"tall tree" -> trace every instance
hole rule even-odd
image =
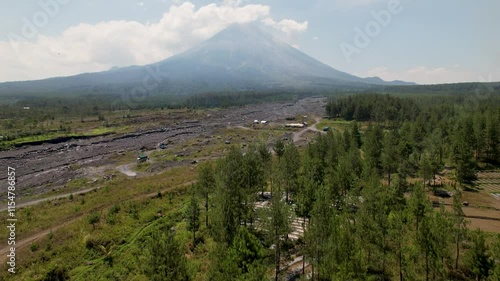
[[[500,122],[498,116],[495,116],[492,112],[487,115],[485,131],[486,151],[488,158],[493,161],[499,162],[500,160],[499,148],[500,140],[499,124]]]
[[[281,138],[277,140],[273,148],[273,151],[277,154],[279,161],[283,155],[285,147],[285,143],[284,142]]]
[[[407,229],[405,226],[405,216],[403,210],[392,210],[388,217],[389,228],[388,231],[389,238],[392,242],[393,248],[393,254],[396,258],[398,270],[398,276],[400,281],[403,281],[405,272],[405,264],[404,260],[405,250],[405,238],[407,235]]]
[[[467,222],[465,219],[465,215],[462,208],[462,192],[457,188],[453,196],[453,207],[454,221],[453,219],[454,225],[453,232],[455,243],[455,250],[456,254],[455,263],[455,268],[457,271],[459,263],[460,253],[461,244],[465,237],[467,233]]]
[[[199,230],[200,226],[200,210],[198,202],[198,200],[194,191],[192,193],[190,202],[186,211],[187,220],[188,222],[188,230],[192,232],[193,236],[193,247],[195,246],[196,242],[196,232]]]
[[[201,163],[200,167],[197,184],[199,192],[204,199],[205,200],[204,204],[205,208],[205,224],[208,229],[209,223],[209,198],[210,194],[214,192],[215,188],[215,171],[212,164],[210,162],[206,162],[202,164]]]
[[[261,195],[264,196],[265,187],[266,187],[267,180],[271,178],[272,168],[272,162],[271,164],[272,159],[272,155],[265,143],[260,143],[258,146],[258,150],[264,171],[264,181],[262,185]]]
[[[184,281],[190,279],[187,272],[186,260],[180,247],[174,237],[174,233],[171,231],[164,232],[156,228],[146,240],[145,245],[144,267],[144,271],[150,280],[155,281]]]
[[[229,250],[229,256],[236,261],[240,270],[244,273],[248,273],[255,262],[257,262],[265,257],[264,249],[258,238],[248,231],[248,229],[244,227],[240,227],[235,238],[232,246]]]
[[[381,163],[383,172],[387,175],[388,185],[391,185],[391,175],[397,171],[398,165],[399,156],[397,152],[398,138],[397,131],[393,130],[385,134],[383,141],[383,149],[381,157]]]
[[[243,158],[243,166],[241,167],[243,176],[242,196],[243,198],[242,207],[244,212],[243,221],[244,224],[248,223],[253,223],[253,219],[254,213],[253,207],[257,196],[258,191],[260,191],[264,185],[265,181],[264,167],[258,150],[256,146],[252,145],[248,147],[248,148]]]
[[[376,171],[381,171],[381,158],[382,148],[383,132],[381,127],[377,124],[373,125],[370,123],[365,134],[365,138],[363,142],[363,149],[365,153],[365,157],[367,165],[372,168],[378,170]]]
[[[355,121],[353,121],[351,127],[350,132],[352,141],[356,148],[360,149],[362,144],[361,135],[359,129],[358,123]]]
[[[494,268],[493,269],[490,278],[490,280],[500,280],[500,234],[497,234],[495,237],[494,243],[491,249],[493,264]]]
[[[425,190],[423,186],[416,184],[410,197],[409,202],[408,210],[412,216],[415,220],[415,225],[417,232],[419,229],[419,225],[422,220],[431,209],[429,202],[426,197]]]
[[[313,280],[315,274],[319,275],[323,270],[323,258],[328,249],[324,246],[329,242],[329,238],[331,235],[335,235],[333,227],[337,225],[332,222],[334,215],[334,211],[326,189],[322,186],[319,186],[316,192],[316,200],[313,207],[311,219],[305,234],[307,253],[309,257],[311,257],[313,268]],[[315,277],[320,280],[320,275]]]
[[[481,112],[476,112],[474,115],[473,123],[473,127],[474,131],[473,132],[476,140],[474,150],[475,148],[475,156],[476,160],[478,159],[485,150],[486,146],[486,122],[484,114]]]
[[[386,192],[387,188],[382,189],[379,183],[379,176],[373,175],[370,179],[366,180],[362,194],[363,202],[357,214],[359,230],[364,242],[363,247],[367,254],[367,263],[375,268],[375,263],[381,267],[373,269],[385,271],[386,259],[388,240],[388,213],[389,209]],[[381,264],[377,264],[380,260]]]
[[[295,192],[298,186],[298,175],[300,167],[300,155],[296,146],[292,142],[285,145],[283,156],[283,161],[281,162],[281,166],[283,179],[284,185],[285,183],[286,200],[287,204],[289,201],[289,195],[291,192]]]
[[[422,153],[420,160],[419,167],[419,174],[423,179],[424,189],[428,181],[430,183],[431,178],[433,174],[432,164],[431,160],[431,156],[427,153]]]
[[[465,254],[465,262],[468,268],[470,269],[477,281],[482,280],[488,277],[490,269],[492,269],[493,265],[486,242],[485,235],[481,230],[477,229],[471,233],[471,248]]]
[[[469,137],[470,133],[466,127],[459,126],[455,132],[453,136],[451,147],[451,159],[455,166],[456,170],[456,179],[460,185],[461,185],[476,178],[476,163],[473,157],[473,152],[471,142]],[[465,124],[469,124],[466,121]]]
[[[214,196],[214,205],[213,212],[211,212],[214,232],[216,232],[215,238],[220,242],[225,242],[230,245],[236,233],[237,229],[242,223],[246,213],[244,204],[245,194],[242,187],[245,185],[245,179],[242,167],[244,168],[242,152],[233,147],[224,158],[217,160],[216,186]]]
[[[288,234],[291,230],[291,223],[293,220],[293,213],[291,209],[281,197],[279,192],[276,192],[273,196],[270,205],[268,209],[264,209],[261,217],[264,224],[264,228],[270,241],[275,245],[275,280],[278,281],[280,272],[281,256],[281,242]]]

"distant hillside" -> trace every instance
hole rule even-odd
[[[350,90],[375,89],[385,85],[407,85],[414,84],[400,81],[386,82],[377,77],[361,78],[335,69],[311,57],[269,34],[260,26],[252,24],[233,25],[222,31],[210,39],[180,54],[151,65],[113,68],[108,71],[82,74],[74,76],[53,78],[34,81],[0,83],[0,94],[36,93],[93,94],[119,94],[141,86],[146,78],[149,85],[154,85],[147,93],[154,94],[191,94],[220,91],[242,91],[292,89],[303,90],[326,90],[337,89]]]

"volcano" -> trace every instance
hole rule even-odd
[[[0,93],[93,93],[118,93],[140,87],[147,89],[150,94],[193,94],[205,92],[225,91],[274,90],[279,89],[320,90],[339,89],[365,89],[387,85],[407,85],[414,84],[400,81],[387,82],[377,77],[361,78],[335,69],[313,58],[272,35],[263,26],[255,24],[234,24],[223,30],[208,40],[182,53],[150,65],[113,68],[107,71],[31,81],[0,83]]]

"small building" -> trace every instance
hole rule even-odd
[[[253,124],[254,123],[255,124],[259,124],[259,120],[254,120]]]
[[[267,121],[263,120],[259,123],[263,124],[267,124]]]
[[[30,110],[30,107],[25,106],[24,108],[23,106],[23,110]]]
[[[286,124],[285,127],[294,128],[304,128],[305,126],[304,124],[298,123],[288,123],[290,124]]]

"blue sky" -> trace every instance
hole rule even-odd
[[[152,63],[183,51],[208,38],[232,23],[239,22],[262,22],[289,43],[317,59],[337,69],[363,77],[378,76],[386,80],[400,79],[425,84],[471,81],[500,81],[500,1],[496,0],[433,0],[272,0],[268,1],[250,0],[201,1],[159,0],[37,0],[33,1],[5,1],[0,12],[0,81],[28,80],[105,70],[115,66]],[[378,22],[373,14],[384,15]],[[355,37],[367,39],[356,41]]]

